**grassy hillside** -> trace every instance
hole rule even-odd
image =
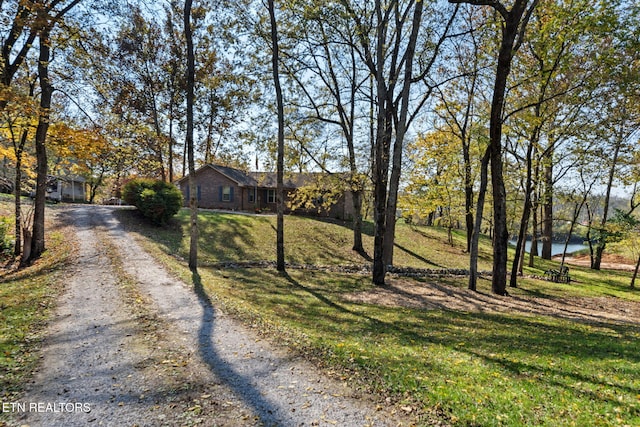
[[[228,213],[203,212],[200,216],[200,262],[204,264],[232,261],[275,261],[275,238],[276,216],[252,216]],[[353,251],[353,233],[348,222],[292,216],[285,216],[285,252],[286,262],[294,264],[341,265],[365,264],[369,261]],[[460,232],[454,233],[454,245],[448,245],[445,231],[441,229],[407,225],[399,222],[394,255],[395,265],[420,268],[468,268],[468,256],[464,253],[466,237]],[[183,209],[169,227],[145,231],[148,235],[163,245],[168,252],[187,257],[189,245],[188,230],[182,230],[188,222],[188,211]],[[373,227],[371,223],[365,223],[363,238],[365,249],[369,255],[373,255]],[[480,270],[490,270],[490,248],[484,240],[481,249]],[[141,226],[144,221],[138,218],[138,222]]]
[[[276,261],[276,216],[261,216],[211,212],[205,211],[200,214],[199,262],[200,266],[215,266],[220,263],[233,262]],[[371,261],[352,250],[353,233],[348,222],[293,216],[285,216],[285,262],[292,264],[335,265],[368,265]],[[409,225],[399,221],[397,227],[394,254],[394,266],[433,269],[469,269],[469,258],[466,252],[465,235],[463,231],[453,231],[453,245],[449,244],[446,229],[435,227]],[[558,296],[615,296],[640,301],[638,293],[629,291],[630,273],[618,271],[596,272],[588,268],[571,266],[571,274],[574,284],[553,284],[528,277],[533,276],[541,277],[548,268],[557,268],[558,262],[537,259],[534,268],[525,267],[524,272],[526,277],[519,280],[521,289],[510,289],[511,294]],[[120,212],[121,216],[131,224],[133,229],[158,243],[166,252],[187,260],[189,248],[188,210],[183,209],[167,227],[149,227],[144,220],[133,211]],[[483,237],[480,244],[479,271],[491,271],[492,251],[490,239]],[[373,255],[373,224],[365,223],[363,238],[365,249],[369,256]],[[480,290],[490,291],[490,284],[487,279],[479,282]],[[450,282],[466,288],[466,277]],[[512,260],[510,256],[508,266],[510,271]]]
[[[587,321],[521,312],[483,312],[482,299],[473,310],[386,306],[349,299],[354,293],[375,291],[368,276],[293,269],[282,275],[272,269],[250,268],[225,269],[215,266],[198,270],[208,296],[225,310],[316,362],[337,378],[373,393],[383,405],[390,404],[422,425],[499,426],[529,426],[640,425],[640,332],[636,324],[615,323],[607,320]],[[200,260],[210,264],[222,261],[274,260],[275,218],[211,213],[201,213]],[[629,272],[596,272],[572,266],[573,284],[555,284],[531,277],[520,280],[518,289],[508,289],[515,298],[533,298],[532,306],[567,302],[565,314],[577,309],[571,301],[618,301],[636,305],[640,294],[628,289]],[[285,218],[288,262],[323,264],[361,264],[367,261],[351,251],[351,231],[343,224],[296,217]],[[467,267],[463,236],[456,234],[454,247],[447,244],[446,231],[399,224],[395,264],[426,268]],[[185,259],[188,245],[187,214],[183,211],[171,227],[164,229],[143,225],[132,212],[121,212],[122,220],[145,237],[145,246],[186,282],[193,280],[191,274],[175,253]],[[467,285],[464,278],[389,279],[391,290],[403,283],[418,287],[434,284],[443,289],[462,289]],[[480,296],[508,303],[511,299],[490,296],[490,280],[480,281]],[[481,248],[481,269],[490,269],[490,247],[485,240]],[[557,263],[546,260],[526,274],[537,275]],[[371,248],[371,235],[366,235],[367,250]]]

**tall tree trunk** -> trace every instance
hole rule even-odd
[[[279,75],[279,54],[277,24],[275,14],[274,0],[269,0],[268,5],[271,28],[272,56],[272,70],[276,94],[277,114],[278,119],[277,152],[277,190],[276,188],[277,205],[277,270],[282,272],[285,271],[284,236],[284,191],[283,187],[284,167],[284,115],[283,98]]]
[[[353,245],[352,249],[362,255],[365,254],[362,238],[362,231],[363,221],[362,210],[364,186],[364,181],[358,172],[356,161],[356,153],[354,143],[354,129],[356,117],[356,98],[358,94],[358,87],[353,83],[351,87],[349,110],[349,119],[346,128],[347,143],[349,155],[350,180],[354,213],[353,224]],[[351,48],[351,54],[352,76],[354,83],[357,79],[358,68],[356,64],[357,62],[354,50]]]
[[[574,210],[570,228],[565,239],[563,250],[562,252],[561,265],[564,265],[567,252],[569,243],[572,237],[574,231],[578,216],[579,216],[582,205],[575,204]]]
[[[170,110],[169,129],[169,133],[168,162],[169,182],[173,184],[174,178],[174,154],[173,119],[173,100],[171,100],[169,110]]]
[[[21,203],[21,175],[22,177],[21,168],[21,155],[16,160],[16,173],[14,187],[15,202],[14,206],[15,220],[15,233],[14,254],[16,257],[20,255],[22,251],[22,235],[21,230],[22,218],[21,214],[22,210]]]
[[[385,64],[385,49],[388,26],[387,16],[382,11],[381,1],[375,0],[375,9],[378,16],[386,16],[376,25],[376,41],[375,58],[377,66],[374,66],[375,74],[377,105],[376,134],[375,143],[373,148],[372,175],[374,191],[374,245],[372,282],[377,285],[384,285],[387,268],[384,251],[384,241],[386,234],[386,227],[387,191],[390,156],[391,141],[393,133],[393,86],[387,87],[384,71],[381,64]]]
[[[595,256],[592,264],[592,268],[600,271],[602,258],[606,245],[606,241],[605,226],[607,221],[611,194],[615,172],[621,147],[623,141],[621,137],[620,137],[617,142],[615,147],[611,165],[609,172],[606,190],[605,191],[605,197],[603,209],[603,216],[600,225],[599,239],[595,251]]]
[[[592,181],[588,188],[587,188],[585,184],[585,189],[583,192],[582,198],[580,202],[575,204],[571,223],[569,231],[565,241],[564,249],[563,249],[561,265],[564,265],[567,251],[568,245],[570,241],[581,212],[584,206],[587,205],[587,201],[590,194],[595,181]],[[584,185],[584,177],[582,178],[583,182]]]
[[[182,175],[185,176],[186,176],[188,172],[187,159],[188,158],[187,151],[187,144],[184,144],[183,148],[182,164]]]
[[[472,139],[470,135],[470,125],[472,113],[472,100],[476,94],[477,80],[477,73],[474,72],[471,83],[470,92],[463,123],[460,127],[460,136],[462,148],[464,171],[465,216],[466,238],[467,244],[466,249],[467,253],[471,253],[472,240],[474,232],[474,186],[475,184],[472,172],[471,149]],[[477,54],[477,45],[474,40],[474,44]],[[473,69],[477,69],[478,66],[476,62]]]
[[[375,147],[375,154],[372,171],[374,186],[374,240],[373,271],[372,280],[375,285],[384,285],[387,265],[384,256],[384,241],[386,230],[387,187],[389,160],[388,156],[390,143],[392,132],[392,121],[389,112],[385,111],[382,105],[380,105],[378,117],[378,128]],[[379,103],[383,104],[390,101],[382,99],[379,94]],[[381,91],[379,86],[379,92],[386,98],[386,90]]]
[[[492,292],[499,295],[505,295],[506,291],[508,231],[507,226],[506,190],[504,184],[502,150],[502,116],[507,78],[510,72],[513,46],[517,31],[517,25],[518,21],[506,20],[503,30],[503,38],[499,54],[494,87],[494,92],[491,107],[489,134],[490,132],[490,161],[491,179],[493,194],[494,235],[492,281]]]
[[[352,191],[352,197],[354,213],[353,224],[353,245],[352,250],[362,254],[366,253],[363,246],[362,233],[363,220],[362,213],[362,206],[363,194],[362,190],[358,189],[359,190]]]
[[[423,1],[416,1],[412,22],[411,32],[405,52],[404,78],[402,90],[400,97],[400,108],[396,123],[396,127],[391,176],[387,201],[386,214],[386,226],[384,240],[384,261],[387,266],[393,265],[393,253],[395,237],[397,203],[402,164],[402,158],[405,135],[407,130],[407,123],[409,104],[410,92],[413,76],[413,65],[417,41],[419,33],[422,17],[423,5]]]
[[[464,173],[465,209],[465,221],[467,245],[466,249],[467,253],[471,253],[471,249],[474,230],[474,217],[473,213],[474,193],[474,185],[471,167],[471,161],[468,144],[463,143]]]
[[[195,75],[195,58],[191,25],[191,18],[192,0],[185,0],[184,9],[184,23],[185,37],[187,45],[187,88],[186,101],[187,113],[186,148],[188,157],[189,181],[190,231],[189,267],[193,272],[197,271],[198,236],[198,211],[197,190],[195,174],[194,147],[194,127],[193,118]]]
[[[515,40],[517,35],[521,17],[524,10],[522,3],[526,4],[526,1],[517,1],[511,12],[504,16],[505,22],[503,27],[502,40],[498,58],[490,118],[490,160],[491,180],[493,193],[494,223],[494,234],[492,282],[492,292],[499,295],[506,295],[508,233],[507,222],[506,188],[504,184],[502,150],[502,121],[507,79],[510,72]],[[517,9],[520,13],[514,13]]]
[[[344,133],[346,138],[349,156],[349,164],[350,172],[349,189],[351,192],[354,215],[353,220],[353,245],[352,249],[360,254],[365,254],[362,239],[362,224],[363,222],[362,211],[363,191],[364,183],[358,172],[356,161],[356,154],[354,144],[355,100],[356,90],[353,85],[351,95],[351,102],[348,125],[344,126]],[[355,64],[355,57],[352,62]]]
[[[510,287],[517,287],[517,277],[522,270],[523,255],[525,250],[525,246],[530,215],[532,206],[533,178],[533,167],[532,169],[534,145],[538,141],[539,129],[536,127],[529,142],[527,149],[526,162],[526,168],[525,197],[519,232],[512,266],[510,282]],[[540,104],[536,108],[539,117],[539,110]]]
[[[535,263],[535,258],[538,254],[538,218],[539,196],[538,190],[539,174],[539,162],[536,162],[534,177],[534,189],[532,195],[532,205],[531,209],[532,213],[531,218],[531,245],[529,253],[529,258],[528,267],[534,267]]]
[[[27,264],[30,259],[32,246],[32,235],[33,213],[33,208],[28,216],[29,217],[22,216],[21,228],[20,233],[22,234],[23,244],[23,250],[20,259],[20,266]]]
[[[543,180],[544,184],[543,207],[543,213],[542,248],[542,259],[550,260],[552,256],[553,230],[553,166],[551,160],[550,161],[553,151],[550,152],[549,157],[548,164],[544,166]]]
[[[511,271],[510,283],[510,287],[517,287],[517,277],[521,271],[521,266],[523,259],[523,254],[525,251],[528,227],[531,208],[531,203],[530,188],[525,190],[525,199],[518,237]]]
[[[393,265],[393,256],[395,241],[396,220],[397,204],[397,194],[399,186],[400,167],[399,165],[396,169],[395,164],[392,169],[391,182],[387,198],[387,206],[385,210],[385,230],[383,248],[383,255],[385,266],[389,267]]]
[[[18,142],[16,143],[14,138],[14,151],[16,158],[16,170],[14,184],[15,206],[15,236],[14,255],[17,257],[22,253],[25,243],[22,238],[23,234],[22,229],[23,223],[21,198],[22,192],[22,162],[24,150],[28,139],[28,127],[22,128],[22,133]],[[35,94],[36,80],[34,80],[29,83],[29,98],[33,98]]]
[[[594,269],[594,248],[592,238],[593,223],[594,219],[594,214],[590,205],[586,202],[587,216],[588,217],[587,232],[585,238],[588,243],[590,256],[590,268]]]
[[[385,83],[384,74],[381,64],[385,63],[385,53],[386,34],[388,27],[388,22],[384,21],[378,23],[376,30],[376,61],[379,65],[375,70],[376,93],[377,99],[377,125],[372,166],[372,175],[374,190],[374,246],[372,282],[377,285],[384,285],[387,268],[384,255],[384,240],[386,232],[387,191],[391,141],[393,133],[393,94]],[[375,1],[375,9],[382,16],[380,1]]]
[[[14,145],[14,149],[16,157],[16,164],[14,186],[15,204],[14,202],[15,224],[15,235],[14,254],[16,257],[20,255],[23,247],[22,230],[22,206],[21,202],[22,186],[22,161],[23,151],[27,141],[28,135],[28,129],[24,128],[22,132],[20,139],[17,145]],[[32,85],[30,96],[33,96],[33,87]]]
[[[349,155],[350,179],[350,189],[352,196],[352,201],[354,213],[353,224],[353,245],[352,249],[360,254],[365,254],[362,239],[362,228],[363,220],[362,211],[364,184],[363,180],[358,172],[356,161],[356,154],[354,144],[355,101],[356,93],[355,84],[352,88],[349,122],[345,133]],[[354,75],[355,73],[355,58],[351,61],[354,65]]]
[[[498,55],[491,109],[489,129],[490,139],[490,163],[494,213],[494,234],[492,284],[492,292],[499,295],[506,295],[507,269],[507,255],[508,241],[506,191],[504,183],[502,156],[502,134],[503,116],[507,79],[511,69],[511,63],[514,55],[522,42],[524,31],[538,0],[533,0],[531,4],[527,9],[528,0],[516,0],[509,11],[500,1],[484,2],[478,2],[466,0],[448,0],[452,3],[465,3],[490,5],[500,14],[504,20],[502,27],[502,37]]]
[[[524,275],[523,274],[523,269],[525,261],[526,247],[526,238],[525,238],[522,243],[521,248],[520,257],[517,274],[520,276]]]
[[[478,198],[476,210],[476,215],[471,242],[470,251],[470,271],[468,289],[476,292],[477,286],[477,282],[479,243],[484,210],[486,192],[488,184],[488,166],[490,158],[489,148],[487,148],[481,162],[480,175],[481,180],[478,192]]]
[[[95,180],[93,179],[89,181],[89,188],[90,190],[88,203],[93,204],[99,187],[102,186],[104,178],[105,171],[106,170],[102,169],[99,174],[97,178]]]
[[[492,188],[493,192],[494,224],[493,266],[492,273],[492,292],[498,295],[506,295],[507,259],[508,238],[507,221],[506,190],[504,184],[502,161],[502,149],[496,145],[493,145],[491,151],[491,165],[490,163]]]
[[[15,232],[14,255],[19,256],[22,251],[21,225],[22,221],[21,212],[21,193],[22,191],[21,186],[22,174],[21,170],[22,164],[22,156],[16,153],[16,169],[14,185],[15,205],[14,203],[15,223]],[[26,138],[27,132],[26,129],[23,133],[23,138]]]
[[[45,250],[45,215],[46,191],[48,170],[46,146],[46,140],[50,119],[50,112],[53,89],[49,78],[48,67],[50,60],[50,50],[51,46],[50,33],[50,28],[45,28],[39,35],[39,52],[38,71],[41,91],[39,117],[35,138],[35,144],[37,164],[36,191],[35,197],[31,247],[30,253],[27,262],[40,257]]]

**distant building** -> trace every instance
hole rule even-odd
[[[87,183],[85,178],[80,176],[67,173],[59,173],[55,175],[47,175],[47,182],[46,199],[58,202],[83,202],[87,201]],[[0,162],[0,193],[13,193],[16,173],[15,167],[8,162]],[[34,186],[34,177],[28,180],[27,174],[23,172],[22,177],[22,194],[26,196],[29,195],[33,197],[35,195]]]
[[[46,198],[53,201],[58,202],[64,201],[67,202],[84,202],[87,200],[86,181],[83,177],[71,175],[67,176],[47,176],[47,183]]]
[[[198,206],[202,208],[244,211],[253,212],[276,211],[276,173],[264,172],[246,172],[238,169],[218,165],[208,164],[195,171]],[[286,212],[346,219],[353,218],[353,209],[350,191],[344,191],[330,207],[312,206],[293,208],[290,202],[295,198],[296,191],[314,184],[320,176],[327,174],[309,173],[285,173],[284,185]],[[185,206],[188,206],[190,195],[188,175],[175,182],[183,194]]]

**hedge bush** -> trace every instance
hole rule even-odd
[[[183,203],[182,194],[178,188],[171,184],[160,180],[156,180],[141,178],[130,180],[123,188],[123,198],[127,204],[135,206],[144,216],[157,225],[163,225],[181,209]]]
[[[14,244],[13,240],[10,238],[9,233],[12,223],[10,217],[0,216],[0,255],[9,252],[12,248]]]

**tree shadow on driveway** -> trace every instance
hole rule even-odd
[[[218,352],[212,342],[214,335],[214,324],[216,317],[215,309],[203,286],[201,277],[196,271],[192,271],[192,281],[196,295],[203,311],[198,336],[198,347],[202,359],[212,371],[223,381],[250,407],[255,411],[264,425],[281,425],[281,420],[278,414],[280,410],[277,405],[265,398],[253,384],[251,378],[236,371]]]

